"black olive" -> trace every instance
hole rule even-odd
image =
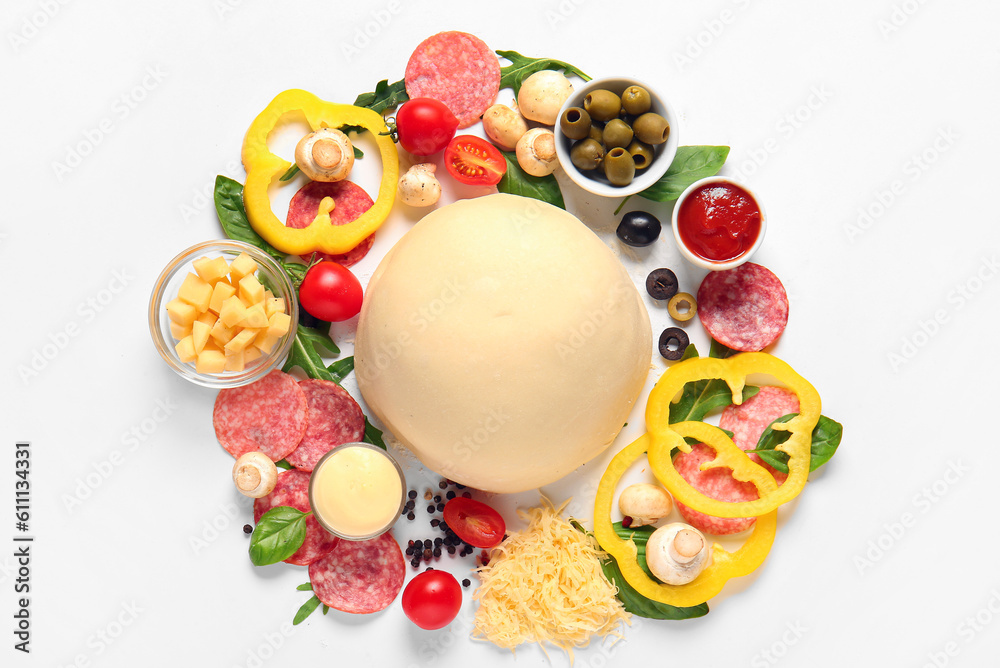
[[[655,242],[661,232],[661,223],[657,218],[648,212],[640,211],[630,211],[624,215],[616,231],[618,238],[627,245],[638,247],[648,246]]]
[[[678,282],[674,272],[666,268],[660,268],[652,271],[648,276],[646,280],[646,287],[647,291],[654,299],[661,300],[669,299],[678,293]]]
[[[672,327],[664,330],[659,337],[658,348],[661,356],[670,361],[675,361],[680,360],[689,344],[689,338],[685,331],[676,327]]]

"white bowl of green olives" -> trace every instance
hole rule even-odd
[[[574,92],[566,101],[560,110],[555,129],[557,156],[564,171],[578,186],[594,194],[609,197],[627,196],[645,190],[662,177],[674,159],[679,144],[677,116],[664,99],[645,83],[627,77],[611,77],[591,81]]]

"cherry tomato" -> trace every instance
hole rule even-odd
[[[314,265],[307,271],[299,290],[300,303],[305,310],[313,316],[327,322],[338,322],[350,319],[359,313],[363,298],[363,291],[360,283],[350,270],[335,262],[324,260]]]
[[[404,103],[397,112],[395,119],[399,144],[405,150],[414,155],[421,156],[428,156],[442,151],[454,135],[459,121],[445,104],[433,98],[414,98]]]
[[[477,548],[493,548],[502,542],[505,532],[505,522],[498,512],[486,504],[472,499],[457,496],[446,504],[443,513],[444,522],[464,541]]]
[[[445,571],[437,570],[429,570],[416,575],[408,584],[402,593],[402,607],[406,616],[419,627],[426,630],[440,629],[449,624],[457,615],[462,605],[462,589],[455,577]]]
[[[445,151],[445,164],[448,171],[459,182],[472,185],[495,185],[500,181],[507,169],[506,161],[500,151],[488,141],[472,135],[459,135],[450,141]]]

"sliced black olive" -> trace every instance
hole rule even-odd
[[[675,361],[680,360],[689,344],[689,338],[684,330],[676,327],[672,327],[664,330],[661,334],[658,341],[658,348],[662,357],[670,361]]]
[[[670,299],[677,294],[678,288],[678,282],[675,273],[667,268],[660,268],[651,272],[646,279],[646,287],[647,291],[654,299],[661,300]]]
[[[630,211],[624,215],[616,231],[618,238],[627,245],[638,247],[644,247],[653,244],[661,233],[661,223],[656,217],[646,211]]]

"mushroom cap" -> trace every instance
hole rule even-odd
[[[554,125],[558,117],[559,110],[573,92],[573,85],[561,72],[554,70],[540,70],[527,77],[522,84],[517,96],[517,104],[522,115],[527,119],[549,125]]]
[[[678,522],[659,527],[649,538],[646,547],[647,564],[652,574],[666,584],[677,585],[686,584],[694,580],[711,562],[711,549],[709,543],[697,529],[686,524]]]
[[[354,165],[354,147],[345,133],[333,128],[322,128],[304,136],[298,143],[295,150],[295,161],[301,171],[311,180],[329,182],[340,181],[346,178]]]

